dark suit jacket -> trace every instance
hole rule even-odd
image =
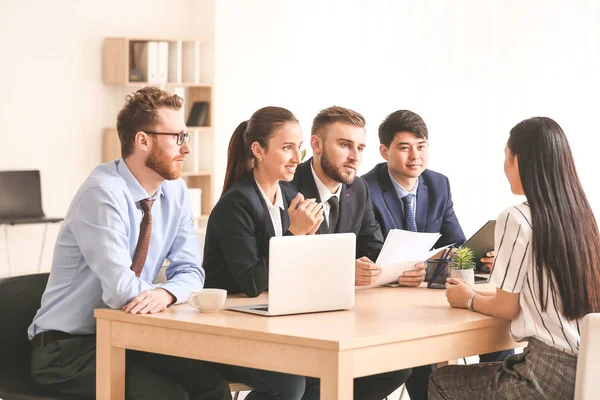
[[[204,252],[203,267],[206,274],[205,287],[226,289],[230,294],[242,293],[254,298],[268,288],[269,240],[275,233],[267,206],[251,173],[244,176],[229,189],[219,200],[212,211],[208,220]],[[290,223],[287,207],[297,192],[280,184],[285,209],[281,210],[283,235],[292,235],[288,230]]]
[[[355,233],[357,237],[356,242],[356,257],[368,256],[374,263],[383,245],[383,237],[379,226],[375,218],[368,190],[364,181],[358,175],[353,183],[348,185],[342,184],[340,199],[340,211],[336,233]],[[291,183],[296,191],[301,192],[305,198],[315,198],[317,202],[321,202],[317,187],[312,174],[311,166],[312,159],[298,165],[294,178]],[[327,233],[327,226],[324,222],[316,233]],[[286,182],[281,185],[291,185]]]
[[[430,170],[425,170],[419,178],[417,193],[417,211],[416,219],[418,232],[438,232],[442,235],[436,244],[435,248],[454,243],[460,245],[465,241],[465,237],[454,212],[450,189],[449,181],[446,176]],[[391,229],[405,229],[405,219],[402,204],[391,181],[386,162],[377,165],[369,172],[362,176],[369,188],[377,220],[385,238]]]

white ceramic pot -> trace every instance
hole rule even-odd
[[[461,279],[467,282],[467,283],[474,284],[474,269],[458,269],[450,267],[450,277],[453,278]]]

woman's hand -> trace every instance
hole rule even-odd
[[[451,307],[456,308],[467,308],[467,303],[470,297],[475,293],[472,287],[463,280],[454,278],[448,278],[446,285],[446,296],[449,303]]]
[[[323,208],[321,204],[316,202],[315,198],[308,199],[304,199],[304,196],[299,192],[296,197],[292,200],[288,209],[288,213],[290,218],[290,226],[288,230],[295,235],[303,235],[315,233],[324,219],[323,212]]]

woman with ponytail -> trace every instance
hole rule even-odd
[[[255,112],[249,120],[241,123],[235,131],[229,143],[226,173],[223,191],[208,220],[203,265],[206,275],[205,287],[226,289],[229,294],[242,293],[255,298],[268,288],[269,241],[272,236],[314,234],[323,220],[322,206],[313,199],[305,199],[279,181],[292,181],[297,166],[301,160],[302,131],[296,118],[290,111],[279,107],[265,107]],[[288,400],[300,400],[305,390],[305,377],[235,366],[216,364],[215,368],[228,380],[245,383],[255,389],[245,398],[249,400],[283,399]]]
[[[561,127],[550,118],[538,117],[522,121],[512,129],[505,150],[504,169],[513,193],[526,196],[526,201],[503,211],[497,219],[495,235],[495,259],[490,281],[498,287],[494,293],[478,292],[461,280],[449,279],[446,295],[451,306],[511,320],[511,334],[515,340],[529,342],[523,353],[510,356],[502,363],[493,363],[468,366],[449,366],[438,369],[429,379],[429,399],[574,399],[577,357],[580,340],[580,321],[586,314],[600,312],[600,236],[596,220],[580,183],[569,144]]]

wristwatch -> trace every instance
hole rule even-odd
[[[474,299],[477,295],[477,293],[474,293],[469,299],[467,303],[467,309],[471,310],[469,311],[474,311],[473,306],[473,301]]]

